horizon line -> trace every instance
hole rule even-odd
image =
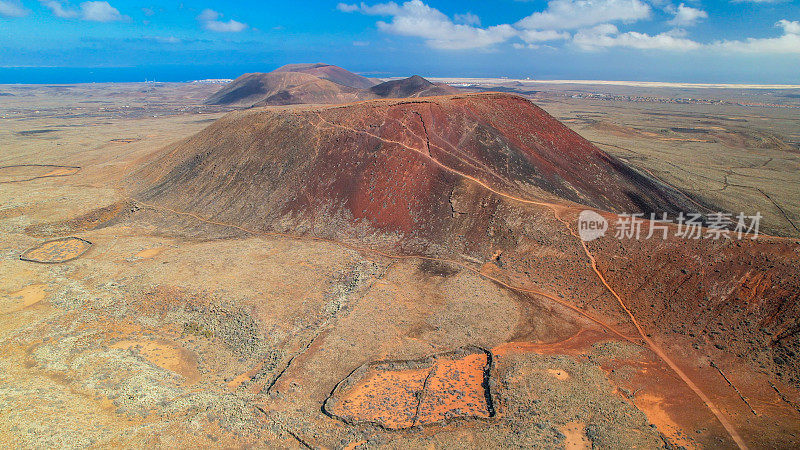
[[[598,80],[553,80],[526,78],[522,79],[517,78],[495,77],[429,77],[428,79],[432,81],[450,83],[479,83],[483,82],[498,83],[518,82],[523,84],[527,83],[534,84],[571,84],[602,85],[643,87],[702,88],[741,89],[800,89],[800,84],[768,84],[746,83],[704,83],[653,81]]]

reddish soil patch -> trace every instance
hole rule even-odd
[[[76,259],[85,253],[92,246],[91,242],[79,238],[69,237],[45,242],[26,251],[20,256],[20,260],[43,263],[60,263],[70,261]]]
[[[380,100],[326,108],[283,111],[257,109],[230,114],[190,139],[164,149],[130,179],[145,188],[134,197],[138,200],[259,231],[313,227],[318,235],[335,236],[343,232],[339,218],[390,233],[409,235],[440,245],[467,230],[485,227],[500,206],[499,196],[515,203],[529,199],[573,201],[607,210],[677,212],[694,210],[683,195],[636,171],[602,151],[522,97],[501,94],[480,94],[464,96],[445,96],[414,100]],[[457,204],[468,208],[454,215],[454,191]]]
[[[488,391],[488,375],[491,364],[491,354],[481,349],[469,347],[448,354],[436,355],[420,360],[371,363],[357,369],[339,385],[325,403],[324,411],[349,423],[373,423],[388,429],[402,429],[420,425],[439,423],[458,418],[488,418],[494,415],[491,395]]]
[[[612,337],[601,331],[590,329],[582,329],[574,335],[562,341],[550,343],[520,341],[510,342],[499,345],[491,350],[492,354],[497,358],[501,358],[511,354],[521,354],[530,352],[549,355],[554,354],[576,355],[583,354],[595,343],[607,341]]]
[[[0,314],[5,314],[21,310],[27,308],[36,304],[43,300],[47,295],[48,291],[48,286],[44,284],[34,284],[25,287],[21,290],[4,295],[0,295]]]
[[[126,349],[137,353],[151,363],[169,371],[179,374],[185,379],[188,384],[192,384],[198,381],[201,376],[197,368],[197,360],[195,354],[179,346],[172,342],[164,340],[124,340],[111,345],[111,348],[117,348]]]

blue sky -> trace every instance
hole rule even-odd
[[[300,2],[247,1],[155,2],[132,0],[85,1],[33,0],[0,0],[0,82],[131,81],[147,78],[167,81],[207,78],[232,78],[243,72],[266,71],[291,62],[328,62],[355,71],[385,76],[420,74],[427,76],[499,76],[562,79],[600,79],[707,82],[800,83],[800,7],[797,0],[531,0],[456,1],[416,0],[405,2],[344,2],[320,0]]]

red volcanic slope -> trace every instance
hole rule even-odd
[[[371,87],[377,83],[377,82],[351,72],[337,66],[321,63],[314,64],[291,64],[283,66],[273,71],[273,73],[288,72],[293,72],[304,73],[328,80],[344,86],[360,89],[366,89]]]
[[[290,72],[244,74],[222,88],[207,99],[206,104],[245,106],[251,106],[255,104],[272,105],[301,104],[305,103],[314,104],[343,103],[362,99],[362,91],[334,83],[309,74]]]
[[[424,97],[457,94],[457,90],[447,85],[432,83],[419,76],[372,85],[373,81],[356,75],[334,66],[300,64],[285,66],[270,73],[256,73],[244,74],[226,85],[207,99],[206,104],[242,106],[260,106],[306,104],[338,104],[378,98],[393,98]],[[366,85],[373,86],[368,89],[355,88],[350,85]]]
[[[632,212],[692,210],[694,206],[678,192],[634,171],[597,148],[524,98],[505,94],[478,94],[410,100],[379,100],[334,107],[285,111],[254,110],[232,113],[187,140],[166,149],[137,175],[149,180],[149,186],[139,194],[139,199],[260,230],[315,228],[317,234],[337,233],[349,227],[366,232],[394,233],[418,242],[442,242],[442,235],[452,234],[457,208],[474,213],[468,218],[476,223],[491,220],[490,204],[518,202],[510,197],[563,202],[572,201],[608,210]]]
[[[418,75],[404,79],[385,82],[374,86],[368,90],[370,93],[379,98],[398,98],[421,97],[426,97],[448,95],[459,94],[458,90],[446,84],[434,84]]]
[[[636,211],[692,211],[697,206],[678,192],[636,172],[595,147],[529,101],[513,95],[488,93],[407,100],[379,100],[325,108],[276,111],[261,109],[231,113],[189,139],[166,148],[135,175],[146,186],[136,195],[141,202],[256,231],[311,234],[395,253],[418,254],[453,259],[468,256],[487,262],[501,249],[502,261],[486,270],[505,274],[514,285],[549,286],[569,301],[615,315],[622,303],[586,273],[594,270],[585,255],[595,254],[597,273],[603,273],[645,329],[662,343],[715,349],[731,348],[752,366],[768,367],[774,374],[796,384],[800,368],[794,356],[800,351],[800,334],[796,323],[800,302],[796,244],[679,239],[619,240],[611,235],[584,245],[551,215],[560,209],[559,219],[574,225],[579,209],[526,207],[524,201],[577,202],[608,210]]]

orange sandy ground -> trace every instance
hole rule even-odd
[[[342,417],[347,417],[354,421],[376,423],[391,429],[402,429],[418,425],[438,422],[457,417],[490,417],[490,411],[486,401],[483,380],[484,369],[488,363],[486,354],[475,353],[459,359],[439,358],[431,367],[420,369],[390,370],[371,368],[362,380],[342,395],[340,402],[333,412]]]
[[[66,261],[75,258],[79,256],[89,249],[91,244],[85,241],[75,238],[62,239],[46,242],[38,246],[28,250],[23,255],[25,259],[43,262],[52,263]]]

